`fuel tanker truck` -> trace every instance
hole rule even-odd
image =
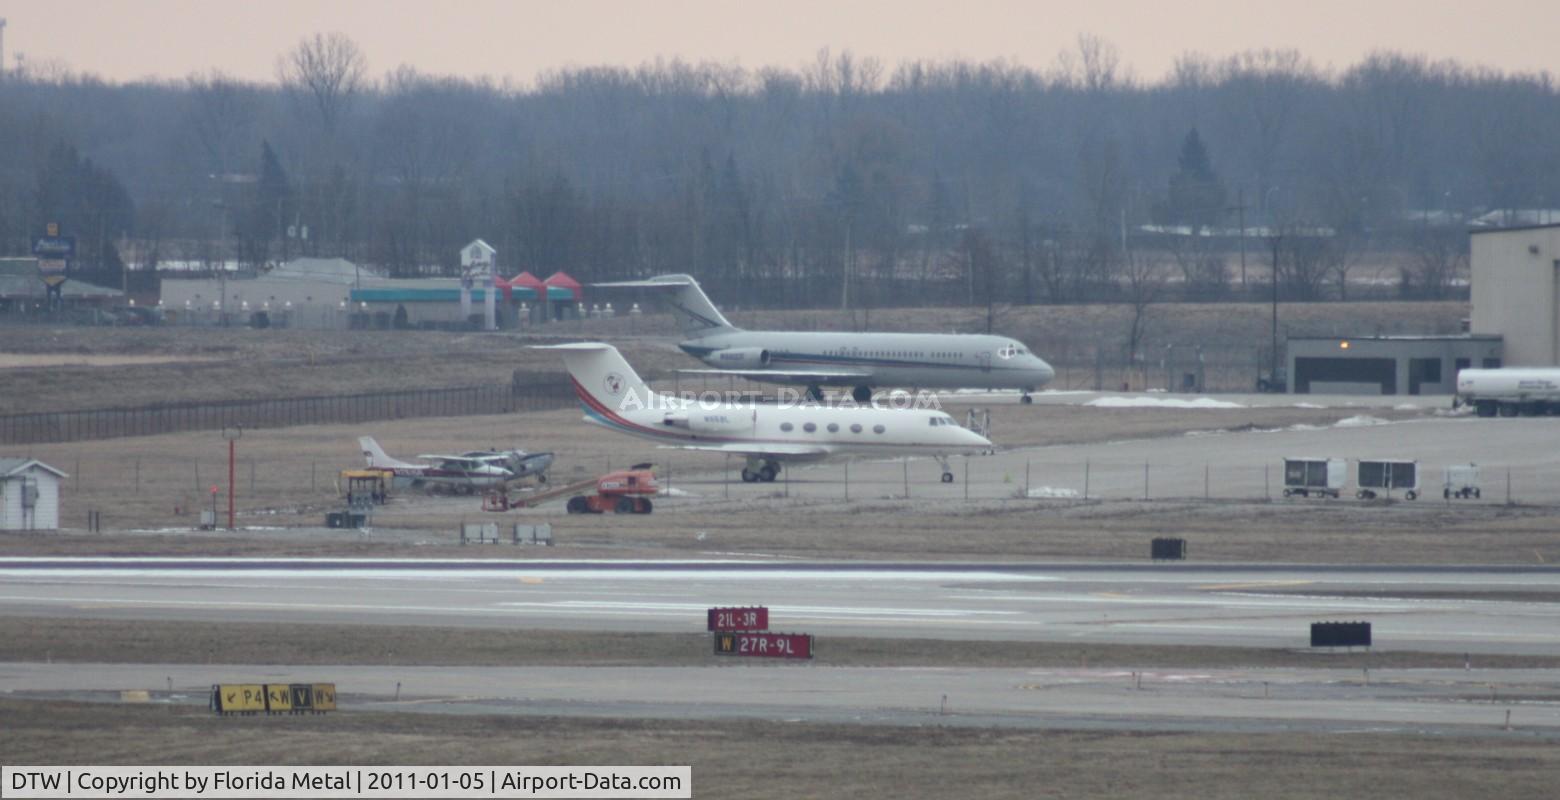
[[[1560,368],[1501,368],[1497,369],[1464,369],[1458,372],[1454,405],[1471,405],[1480,417],[1560,414]]]

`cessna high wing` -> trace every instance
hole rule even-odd
[[[808,395],[818,400],[823,386],[852,386],[852,397],[859,403],[868,402],[875,387],[1020,389],[1022,402],[1031,403],[1030,393],[1052,380],[1055,370],[1016,339],[981,334],[749,331],[733,326],[712,303],[690,275],[676,274],[635,281],[594,284],[598,286],[655,290],[676,315],[685,338],[678,347],[716,369],[683,372],[738,375],[755,380],[808,386]]]
[[[470,493],[483,489],[498,486],[526,477],[535,477],[540,484],[546,481],[545,471],[553,461],[553,453],[527,453],[523,451],[473,451],[457,455],[422,454],[416,457],[430,463],[416,463],[397,460],[387,455],[374,438],[365,436],[358,439],[368,467],[393,471],[396,485],[422,489]]]
[[[836,455],[902,456],[927,454],[939,460],[944,483],[953,481],[948,456],[986,451],[993,446],[987,438],[962,427],[943,411],[868,406],[835,407],[811,403],[796,405],[712,401],[676,397],[652,391],[613,346],[599,343],[577,343],[537,347],[561,352],[588,422],[678,448],[741,455],[747,460],[741,474],[744,481],[773,481],[785,462],[817,460]]]

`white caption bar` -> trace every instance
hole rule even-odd
[[[0,766],[0,798],[114,798],[137,797],[180,798],[491,798],[691,798],[691,766],[574,766],[390,767],[116,766]]]

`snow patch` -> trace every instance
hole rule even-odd
[[[1357,415],[1340,420],[1334,424],[1334,427],[1339,428],[1364,427],[1389,424],[1387,420],[1365,415]]]
[[[1029,498],[1043,498],[1047,499],[1068,498],[1078,498],[1080,493],[1073,489],[1044,486],[1029,489],[1025,495]]]
[[[691,493],[679,488],[671,487],[665,487],[660,490],[659,495],[665,497],[698,497],[698,495]]]
[[[1184,399],[1178,398],[1141,397],[1100,397],[1083,405],[1102,408],[1160,408],[1183,409],[1227,409],[1246,408],[1246,406],[1238,403],[1216,400],[1209,398]]]
[[[1307,409],[1321,409],[1323,406],[1316,404],[1301,402],[1293,405],[1294,408]]]

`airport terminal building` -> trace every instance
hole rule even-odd
[[[1449,395],[1455,392],[1457,371],[1466,368],[1494,368],[1502,365],[1502,337],[1498,335],[1453,335],[1344,337],[1290,337],[1287,350],[1291,392],[1303,394],[1424,395]]]
[[[1537,367],[1560,366],[1560,223],[1470,231],[1471,311],[1467,334],[1459,336],[1290,337],[1286,357],[1292,393],[1415,394],[1450,394],[1455,391],[1456,373],[1462,368]]]
[[[1506,365],[1526,367],[1560,366],[1560,223],[1509,228],[1473,231],[1471,235],[1472,309],[1470,329],[1473,333],[1500,336],[1505,342],[1504,361]]]

